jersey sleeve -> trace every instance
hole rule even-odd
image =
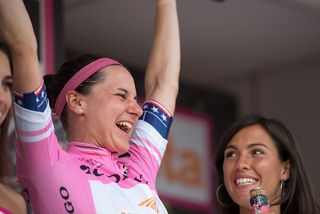
[[[49,166],[55,163],[55,162],[59,156],[61,150],[54,132],[54,128],[51,116],[51,112],[44,84],[42,83],[38,90],[30,93],[20,94],[16,92],[14,94],[14,108],[16,124],[17,142],[16,148],[18,157],[17,160],[18,170],[17,174],[21,176],[23,175],[28,177],[36,174],[44,170]]]
[[[155,187],[155,182],[158,171],[167,145],[169,132],[173,119],[171,115],[159,102],[152,100],[147,100],[143,105],[143,114],[140,118],[136,126],[131,138],[131,143],[129,153],[130,157],[127,157],[133,160],[130,164],[130,168],[136,169],[135,173],[136,173],[143,178],[146,179],[150,186]]]

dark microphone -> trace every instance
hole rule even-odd
[[[252,209],[252,213],[255,214],[259,214],[267,212],[269,212],[270,205],[269,200],[266,194],[266,191],[264,190],[260,187],[256,187],[256,188],[250,190],[250,201],[249,199],[250,206]]]

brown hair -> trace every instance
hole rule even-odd
[[[44,79],[49,100],[51,107],[54,107],[57,98],[60,92],[63,88],[66,83],[80,70],[87,65],[101,57],[97,55],[90,54],[86,54],[74,58],[67,62],[62,65],[59,69],[56,74],[45,75]],[[82,83],[75,89],[78,93],[86,95],[90,93],[92,86],[99,82],[103,80],[104,77],[102,73],[98,71],[92,75]],[[67,113],[66,108],[64,108],[61,115],[61,120],[62,124],[65,129],[67,128]]]
[[[0,172],[0,180],[2,181],[5,176],[7,176],[11,175],[12,171],[11,170],[12,167],[10,162],[8,150],[8,127],[10,120],[9,113],[2,124],[1,123],[0,130]]]
[[[312,191],[312,187],[305,170],[299,150],[293,137],[289,130],[285,126],[283,123],[275,119],[271,119],[256,115],[247,115],[249,116],[242,117],[227,129],[223,137],[218,146],[215,157],[215,164],[219,177],[219,184],[223,184],[223,172],[224,152],[226,147],[235,134],[246,127],[257,124],[264,128],[266,131],[274,141],[278,151],[280,159],[283,161],[290,160],[290,178],[284,182],[284,194],[279,201],[272,205],[280,204],[282,214],[290,214],[294,213],[303,214],[307,213],[310,214],[319,214],[319,206],[316,201]],[[236,203],[231,203],[230,206],[221,207],[222,214],[230,214],[239,211],[239,207]],[[231,199],[224,187],[224,191],[220,194],[224,198],[228,198],[230,202]]]

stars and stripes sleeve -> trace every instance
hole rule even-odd
[[[42,83],[37,90],[33,91],[34,92],[20,94],[16,92],[14,94],[14,106],[16,130],[18,140],[17,141],[17,153],[21,154],[21,159],[24,162],[19,164],[28,165],[26,173],[35,173],[45,169],[56,161],[58,161],[59,153],[60,149],[58,145],[58,141],[55,135],[53,121],[52,123],[51,111],[44,84]]]
[[[156,101],[152,100],[149,100],[144,103],[143,108],[143,114],[140,118],[140,120],[142,120],[146,122],[155,128],[164,139],[167,139],[169,134],[170,129],[173,119],[171,115],[161,104]]]
[[[130,169],[134,169],[137,176],[141,176],[146,178],[150,187],[155,189],[156,183],[156,176],[158,172],[166,147],[168,141],[168,137],[170,129],[173,119],[169,112],[158,102],[153,100],[147,100],[143,105],[143,114],[140,118],[131,137],[130,156],[127,163]]]
[[[27,93],[22,94],[17,92],[14,92],[14,102],[18,105],[26,109],[39,112],[44,112],[47,106],[48,106],[48,102],[46,90],[43,80],[40,86],[37,90],[33,92]]]

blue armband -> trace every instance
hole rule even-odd
[[[21,94],[16,92],[14,92],[14,102],[20,106],[29,110],[40,112],[44,112],[48,104],[48,100],[46,91],[45,86],[44,84],[40,84],[42,85],[35,91],[29,93],[25,93]]]
[[[147,101],[143,106],[143,114],[140,118],[140,120],[142,120],[148,123],[154,127],[161,135],[163,138],[168,139],[168,137],[170,129],[173,119],[173,117],[168,114],[163,108],[159,106],[154,102],[150,101],[150,102]]]

